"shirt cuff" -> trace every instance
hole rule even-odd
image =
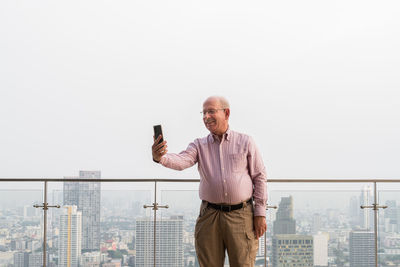
[[[162,156],[159,162],[160,164],[164,165],[166,161],[166,159],[165,155],[163,156]]]
[[[260,216],[265,217],[266,215],[266,208],[265,206],[255,205],[254,212],[254,216]]]

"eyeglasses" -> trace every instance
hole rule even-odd
[[[209,115],[213,115],[217,113],[217,111],[222,110],[226,110],[222,108],[220,109],[214,109],[204,110],[199,113],[202,114],[204,116],[208,115],[206,114],[208,113]]]

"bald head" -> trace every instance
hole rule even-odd
[[[228,100],[225,97],[221,96],[211,96],[209,97],[205,100],[203,104],[209,101],[217,101],[219,104],[220,108],[225,109],[229,109],[230,107]]]

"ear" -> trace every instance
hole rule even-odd
[[[225,110],[225,118],[228,119],[229,119],[230,113],[230,109],[228,108],[226,109]]]

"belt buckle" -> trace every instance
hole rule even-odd
[[[226,212],[230,212],[231,210],[231,206],[228,206],[222,205],[220,206],[222,211]]]

